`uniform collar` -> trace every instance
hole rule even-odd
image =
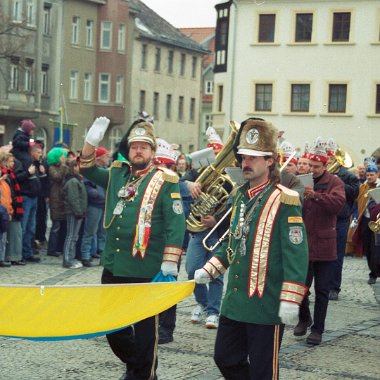
[[[250,199],[252,199],[254,197],[266,187],[270,182],[268,179],[267,181],[262,184],[255,187],[251,188],[247,190],[247,193]]]

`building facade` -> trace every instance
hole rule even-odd
[[[240,121],[253,116],[265,118],[285,132],[284,137],[300,151],[304,149],[305,141],[313,142],[316,137],[333,138],[340,147],[349,153],[355,163],[359,163],[378,147],[377,133],[380,126],[380,72],[375,62],[380,62],[380,2],[375,0],[296,1],[284,0],[257,3],[245,0],[235,0],[216,5],[217,15],[215,78],[213,112],[214,126],[227,125],[227,121],[231,119]]]

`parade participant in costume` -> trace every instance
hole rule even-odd
[[[307,269],[307,242],[305,228],[302,220],[299,194],[279,184],[279,174],[276,164],[276,156],[277,130],[269,123],[261,119],[250,118],[242,123],[234,145],[236,157],[240,163],[247,183],[237,189],[233,196],[233,207],[229,235],[215,255],[195,275],[195,282],[203,283],[217,277],[229,268],[228,284],[222,307],[220,321],[216,339],[214,359],[224,377],[229,380],[253,379],[268,380],[278,379],[278,356],[284,329],[284,323],[290,323],[297,318],[299,305],[307,290],[304,285]]]
[[[310,151],[310,147],[308,142],[305,143],[305,148],[304,152],[297,162],[297,174],[301,175],[310,173],[310,166],[309,159]]]
[[[341,290],[343,263],[346,250],[346,245],[347,237],[351,216],[353,212],[354,203],[358,195],[360,183],[357,177],[345,167],[339,165],[336,170],[330,171],[341,179],[344,184],[346,201],[343,207],[337,217],[336,231],[337,233],[337,258],[334,262],[330,283],[330,287],[329,300],[338,300],[339,293]],[[327,140],[326,151],[329,159],[328,163],[333,166],[336,160],[335,154],[338,147],[332,137]]]
[[[307,233],[309,252],[309,263],[306,284],[309,288],[314,280],[315,298],[314,315],[312,320],[309,307],[309,295],[305,296],[300,307],[299,322],[294,330],[294,335],[301,336],[306,335],[307,329],[311,324],[311,332],[305,341],[309,344],[316,345],[321,344],[327,311],[331,277],[333,264],[337,257],[336,252],[336,228],[337,216],[345,202],[344,183],[336,176],[327,172],[328,157],[326,153],[325,143],[321,138],[317,138],[314,150],[309,157],[313,176],[314,186],[305,186],[305,198],[303,208],[303,215]]]
[[[164,275],[170,274],[174,276],[178,275],[177,264],[181,254],[185,225],[178,185],[178,176],[170,170],[154,167],[153,161],[156,144],[154,128],[151,123],[139,120],[133,123],[120,142],[119,151],[128,161],[114,161],[109,170],[95,166],[95,148],[102,140],[109,123],[107,118],[101,117],[96,119],[86,135],[86,139],[81,155],[81,173],[92,181],[106,188],[106,204],[104,222],[106,230],[106,245],[100,261],[103,266],[102,283],[141,283],[150,282],[161,269]],[[157,366],[158,316],[152,316],[122,330],[107,335],[108,342],[116,356],[126,364],[124,379],[157,379],[156,372]]]
[[[290,157],[290,161],[289,161],[284,169],[296,175],[297,173],[297,167],[298,157],[294,148],[290,142],[284,141],[281,145],[279,151],[279,155],[281,158],[280,166],[286,163]]]
[[[204,284],[195,284],[194,295],[198,305],[193,309],[191,317],[191,322],[195,324],[202,323],[205,318],[205,328],[212,329],[217,329],[219,322],[219,316],[223,290],[223,275],[215,277],[208,285]],[[194,279],[194,274],[196,270],[201,268],[212,256],[212,252],[208,251],[203,245],[203,240],[214,226],[217,222],[216,216],[210,214],[203,217],[202,222],[206,228],[202,231],[198,232],[191,232],[186,256],[186,270],[189,280]],[[221,138],[213,127],[209,127],[206,132],[208,139],[208,148],[212,148],[216,156],[224,147]],[[194,200],[200,197],[202,191],[201,184],[195,181],[200,174],[198,171],[194,177],[186,183]],[[210,244],[214,244],[220,236],[218,232],[210,238]]]

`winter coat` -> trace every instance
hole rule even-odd
[[[67,165],[57,164],[55,165],[50,165],[48,171],[49,175],[50,191],[49,201],[50,209],[50,216],[52,221],[65,220],[65,211],[63,197],[63,188],[66,175],[67,175],[68,170]]]
[[[32,198],[36,197],[40,195],[41,189],[41,182],[40,177],[41,173],[39,173],[36,169],[36,173],[31,175],[28,170],[30,166],[34,163],[30,156],[27,161],[22,162],[16,159],[14,167],[14,173],[19,184],[21,189],[20,192],[22,196],[26,196]],[[46,174],[43,175],[45,178]]]
[[[78,176],[67,176],[63,188],[63,195],[65,211],[65,215],[72,214],[78,218],[82,218],[85,216],[87,209],[87,195],[86,188],[84,184],[82,179]]]
[[[337,259],[336,250],[336,228],[337,216],[344,205],[346,200],[345,196],[344,183],[336,176],[325,171],[318,181],[314,183],[315,199],[308,198],[304,200],[303,213],[304,222],[306,227],[310,261],[333,261]]]

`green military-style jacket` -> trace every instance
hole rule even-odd
[[[168,261],[177,263],[182,252],[182,246],[185,230],[185,222],[179,190],[178,177],[175,173],[166,169],[152,168],[138,185],[136,193],[132,199],[124,201],[121,208],[116,207],[121,199],[119,191],[128,182],[138,182],[138,178],[132,174],[128,162],[115,161],[109,170],[94,166],[81,166],[81,173],[90,180],[106,189],[106,200],[104,222],[104,226],[106,230],[106,239],[105,248],[101,258],[101,264],[116,276],[132,277],[152,279],[160,270],[162,261]]]
[[[229,268],[228,284],[225,296],[222,303],[221,314],[232,320],[249,323],[274,325],[281,323],[278,313],[281,300],[292,302],[300,304],[307,290],[305,285],[308,263],[308,252],[305,228],[302,219],[302,212],[298,193],[283,186],[270,184],[255,207],[246,237],[246,248],[245,255],[239,251],[241,240],[235,237],[239,221],[242,202],[247,206],[246,212],[248,213],[250,199],[247,184],[237,190],[233,200],[234,204],[231,218],[230,237],[226,239],[220,249],[203,268],[214,278],[223,273]]]

